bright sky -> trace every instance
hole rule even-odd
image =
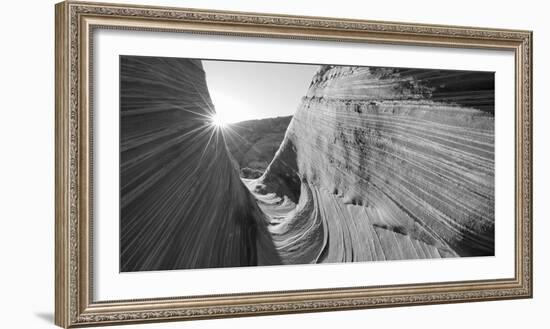
[[[206,73],[206,79],[209,91],[216,110],[218,119],[224,123],[230,123],[248,120],[291,115],[295,113],[301,99],[306,93],[312,79],[319,66],[315,65],[269,63],[203,60],[203,66]]]

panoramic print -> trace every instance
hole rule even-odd
[[[254,266],[430,259],[494,255],[494,102],[494,72],[429,69],[209,60],[160,57],[120,56],[120,272]]]

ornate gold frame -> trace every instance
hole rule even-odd
[[[56,265],[55,324],[64,327],[197,319],[336,310],[523,298],[532,298],[532,32],[525,31],[385,22],[262,14],[90,3],[66,1],[56,5],[56,154],[56,207],[55,250]],[[107,302],[93,302],[91,294],[91,205],[92,196],[91,143],[90,64],[91,33],[98,28],[186,32],[280,38],[307,39],[469,48],[514,50],[516,79],[515,103],[516,196],[515,277],[510,279],[350,288],[239,294],[198,297],[177,297],[168,299],[130,300]]]

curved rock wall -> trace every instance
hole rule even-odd
[[[272,201],[259,202],[265,213],[273,212],[273,201],[286,195],[297,204],[297,210],[278,217],[271,229],[275,243],[284,262],[295,263],[431,258],[459,256],[494,255],[494,75],[490,73],[357,67],[323,66],[313,79],[309,90],[292,120],[281,148],[265,174],[250,188],[256,193],[267,195],[273,191]]]
[[[278,264],[280,260],[266,227],[265,218],[251,195],[241,181],[237,171],[226,150],[223,134],[211,124],[210,119],[214,111],[206,85],[204,72],[200,61],[172,58],[130,57],[124,55],[121,59],[121,114],[120,175],[121,271],[152,270]]]
[[[200,61],[170,58],[125,57],[121,57],[121,142],[120,159],[121,271],[129,271],[281,264],[435,258],[494,254],[494,75],[490,73],[356,67],[323,66],[314,77],[308,91],[291,122],[280,147],[262,177],[252,180],[239,178],[237,165],[228,152],[223,131],[210,123],[214,112]]]

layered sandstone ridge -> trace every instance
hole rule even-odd
[[[433,258],[494,254],[494,86],[492,73],[323,66],[313,78],[310,86],[288,128],[280,148],[262,176],[257,179],[240,179],[237,164],[227,151],[225,131],[212,125],[211,119],[215,112],[207,88],[201,62],[196,60],[123,56],[121,60],[121,130],[120,161],[121,271],[157,270],[258,265]]]
[[[249,182],[248,186],[258,196],[260,206],[272,219],[271,233],[284,263],[330,262],[430,258],[494,254],[494,86],[492,73],[353,67],[323,66],[315,76],[287,131],[284,142],[267,171],[259,180]]]
[[[120,161],[121,271],[154,270],[277,264],[280,260],[266,228],[265,217],[244,185],[226,150],[223,134],[210,123],[214,110],[206,85],[204,72],[200,61],[174,58],[125,57],[121,58],[121,128]]]

